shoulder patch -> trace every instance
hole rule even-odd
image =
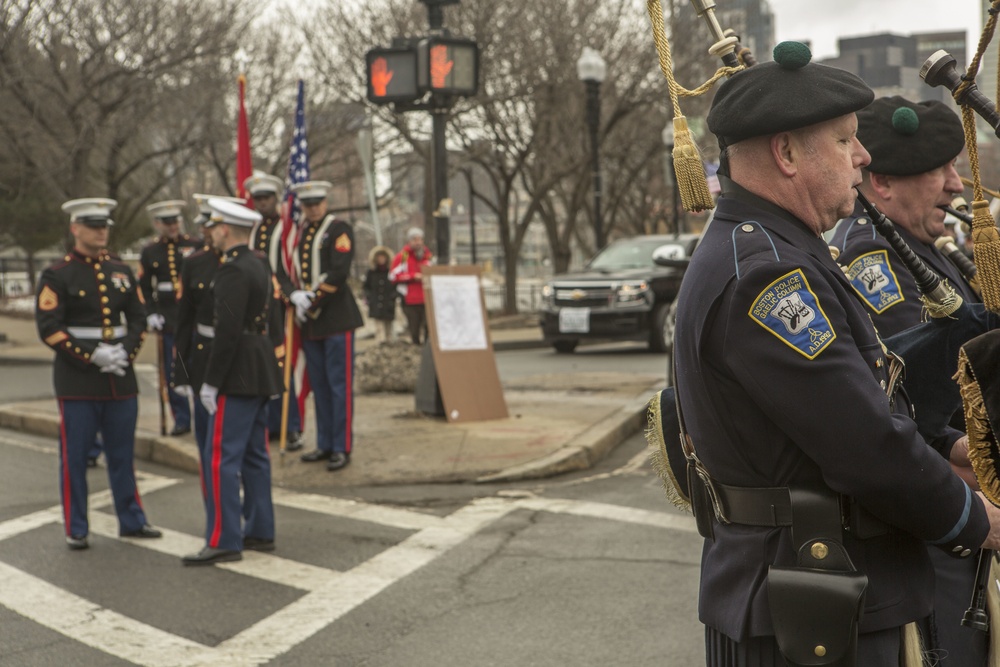
[[[47,285],[44,287],[39,295],[38,302],[38,309],[44,311],[51,311],[58,307],[59,303],[58,294]]]
[[[892,306],[905,300],[896,275],[889,261],[887,250],[883,249],[870,252],[859,256],[846,267],[845,273],[855,290],[876,314],[880,314]]]
[[[346,232],[343,232],[335,241],[335,249],[340,252],[349,252],[351,249],[351,242],[350,238]]]
[[[758,295],[748,314],[755,321],[790,347],[809,359],[814,359],[836,338],[836,334],[801,269],[796,269],[773,282]]]

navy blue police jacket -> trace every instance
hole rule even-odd
[[[138,293],[136,280],[127,264],[105,253],[96,259],[71,251],[63,259],[44,270],[37,286],[35,319],[38,331],[43,341],[56,352],[53,369],[55,393],[59,398],[93,400],[121,399],[136,395],[138,391],[135,374],[130,363],[123,378],[111,373],[101,373],[99,367],[91,363],[90,356],[101,342],[113,345],[121,343],[132,361],[142,344],[146,325],[145,310]]]
[[[246,245],[238,245],[226,251],[212,283],[214,341],[210,353],[203,382],[219,389],[220,395],[255,396],[270,397],[283,392],[283,383],[275,355],[274,344],[268,333],[268,313],[272,299],[273,285],[268,264]]]
[[[354,237],[352,228],[347,222],[337,219],[332,215],[328,215],[317,223],[306,223],[300,233],[294,265],[299,274],[299,282],[303,289],[310,289],[315,292],[316,296],[308,313],[306,322],[301,325],[302,336],[308,339],[319,339],[358,328],[363,325],[362,315],[347,281],[354,256]]]
[[[826,243],[792,215],[730,182],[685,276],[678,298],[676,346],[676,384],[686,426],[698,455],[713,478],[731,486],[830,488],[891,526],[887,534],[863,540],[844,530],[844,544],[856,568],[869,577],[861,632],[896,627],[931,613],[934,579],[924,543],[931,542],[956,555],[974,553],[990,529],[983,507],[941,457],[925,444],[909,417],[893,413],[885,389],[888,365],[866,308],[829,252]],[[704,541],[699,610],[701,621],[736,640],[773,634],[765,579],[770,565],[795,566],[791,529],[715,523],[714,540]]]
[[[175,358],[172,381],[172,386],[189,385],[197,391],[201,386],[214,338],[214,302],[212,298],[211,286],[222,257],[213,249],[206,247],[185,259],[181,270],[175,345]]]
[[[178,292],[180,285],[180,273],[184,258],[194,253],[203,245],[201,241],[183,233],[176,241],[163,237],[157,237],[142,249],[140,256],[139,285],[148,313],[162,315],[165,319],[163,331],[167,333],[174,332],[176,325]]]
[[[879,334],[884,337],[893,335],[921,322],[922,304],[916,282],[886,240],[878,234],[868,215],[855,215],[840,221],[829,242],[841,252],[837,261],[846,268],[854,288],[867,306]],[[956,267],[932,244],[923,243],[905,229],[897,225],[895,229],[914,252],[940,276],[948,280],[967,303],[981,303],[981,300]]]

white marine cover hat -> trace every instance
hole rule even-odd
[[[167,200],[152,204],[146,207],[147,212],[155,219],[168,219],[181,217],[183,209],[186,205],[185,200]]]
[[[71,221],[80,221],[85,223],[89,221],[96,222],[104,221],[108,225],[114,224],[110,219],[110,211],[118,205],[116,200],[105,198],[82,198],[66,201],[61,207],[63,211],[69,213]]]
[[[251,196],[255,196],[259,194],[275,194],[276,196],[284,191],[284,181],[277,177],[271,175],[260,173],[256,173],[244,180],[243,187]]]
[[[213,198],[240,204],[245,204],[245,200],[241,198],[218,195],[200,193],[196,193],[192,195],[192,197],[197,205],[200,213],[207,216],[211,214],[211,209],[208,203],[208,200]]]
[[[329,191],[332,187],[332,183],[325,181],[307,181],[302,183],[294,184],[291,188],[301,201],[314,200],[320,200],[326,198]]]
[[[240,227],[251,228],[262,220],[262,215],[258,212],[248,208],[241,203],[237,203],[221,198],[212,197],[207,201],[211,211],[209,220],[204,225],[207,229],[220,224],[226,224]]]

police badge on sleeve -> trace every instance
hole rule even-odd
[[[748,314],[761,326],[808,359],[814,359],[837,337],[831,325],[801,269],[797,269],[774,281],[759,294]]]
[[[845,273],[855,290],[876,314],[880,314],[892,306],[905,300],[894,272],[888,258],[888,250],[883,249],[864,254],[859,256],[846,268]]]

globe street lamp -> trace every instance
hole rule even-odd
[[[598,52],[592,48],[585,47],[581,56],[577,62],[578,77],[585,85],[587,97],[586,107],[588,124],[590,135],[594,198],[594,228],[596,249],[600,250],[604,245],[604,233],[601,214],[601,176],[599,162],[598,139],[598,133],[600,121],[600,87],[606,75],[606,63]]]

